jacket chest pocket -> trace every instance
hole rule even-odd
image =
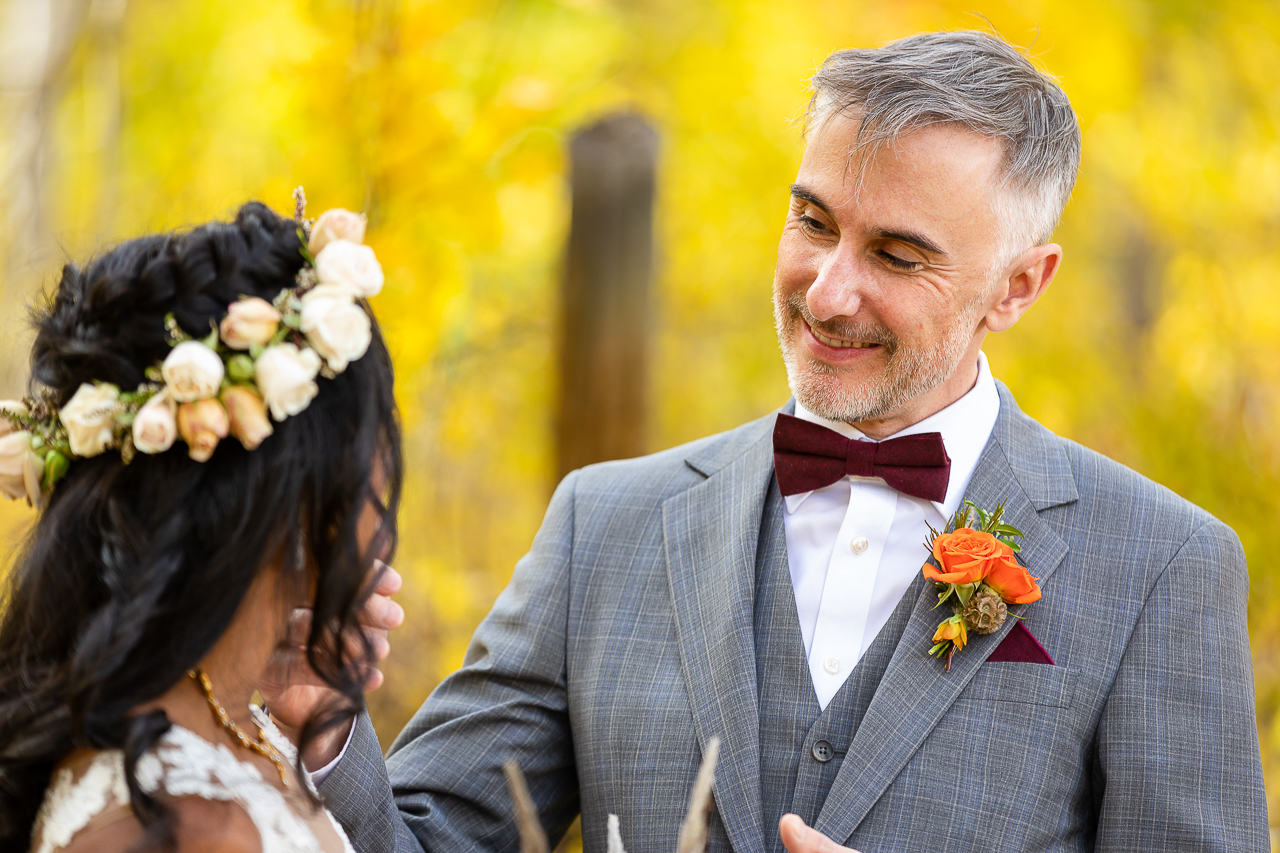
[[[1070,707],[1074,698],[1079,670],[1069,667],[1017,662],[989,662],[982,665],[957,698],[956,702],[1007,702],[1050,707]]]

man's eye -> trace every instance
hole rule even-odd
[[[899,270],[908,271],[914,270],[920,267],[919,262],[904,259],[882,249],[879,253],[882,260],[891,267]]]
[[[824,224],[813,218],[802,214],[798,218],[802,228],[807,231],[817,234],[825,234],[830,232]]]

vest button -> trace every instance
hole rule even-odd
[[[825,740],[817,740],[812,747],[812,753],[815,759],[821,763],[825,763],[831,760],[834,756],[834,750],[831,744]]]

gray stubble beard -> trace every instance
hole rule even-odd
[[[867,323],[820,323],[809,314],[803,293],[791,293],[783,303],[774,296],[775,325],[791,391],[799,403],[811,412],[828,420],[853,424],[884,419],[914,399],[938,387],[953,374],[969,345],[976,323],[971,316],[984,299],[981,295],[962,306],[956,321],[935,345],[924,349],[905,347],[897,336],[884,327]],[[802,351],[794,339],[801,323],[808,323],[830,337],[878,343],[886,350],[886,367],[878,381],[868,381],[850,389],[840,382],[840,371]]]

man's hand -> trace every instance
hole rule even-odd
[[[291,616],[288,636],[275,650],[259,688],[273,717],[291,738],[296,739],[296,734],[317,709],[337,698],[336,692],[321,680],[307,661],[305,646],[313,612],[308,608],[298,608]],[[402,578],[395,570],[378,561],[372,571],[381,573],[377,586],[358,616],[361,630],[370,638],[378,663],[386,658],[390,650],[388,632],[404,622],[404,610],[390,598],[402,588]],[[308,744],[302,760],[309,770],[320,768],[338,756],[348,736],[349,725],[323,733]],[[375,667],[370,670],[364,686],[365,691],[376,689],[384,680],[381,671]],[[359,637],[345,638],[352,653],[361,654]]]
[[[858,851],[839,845],[823,834],[807,826],[801,818],[794,814],[786,814],[780,820],[779,829],[782,840],[789,853],[858,853]]]

